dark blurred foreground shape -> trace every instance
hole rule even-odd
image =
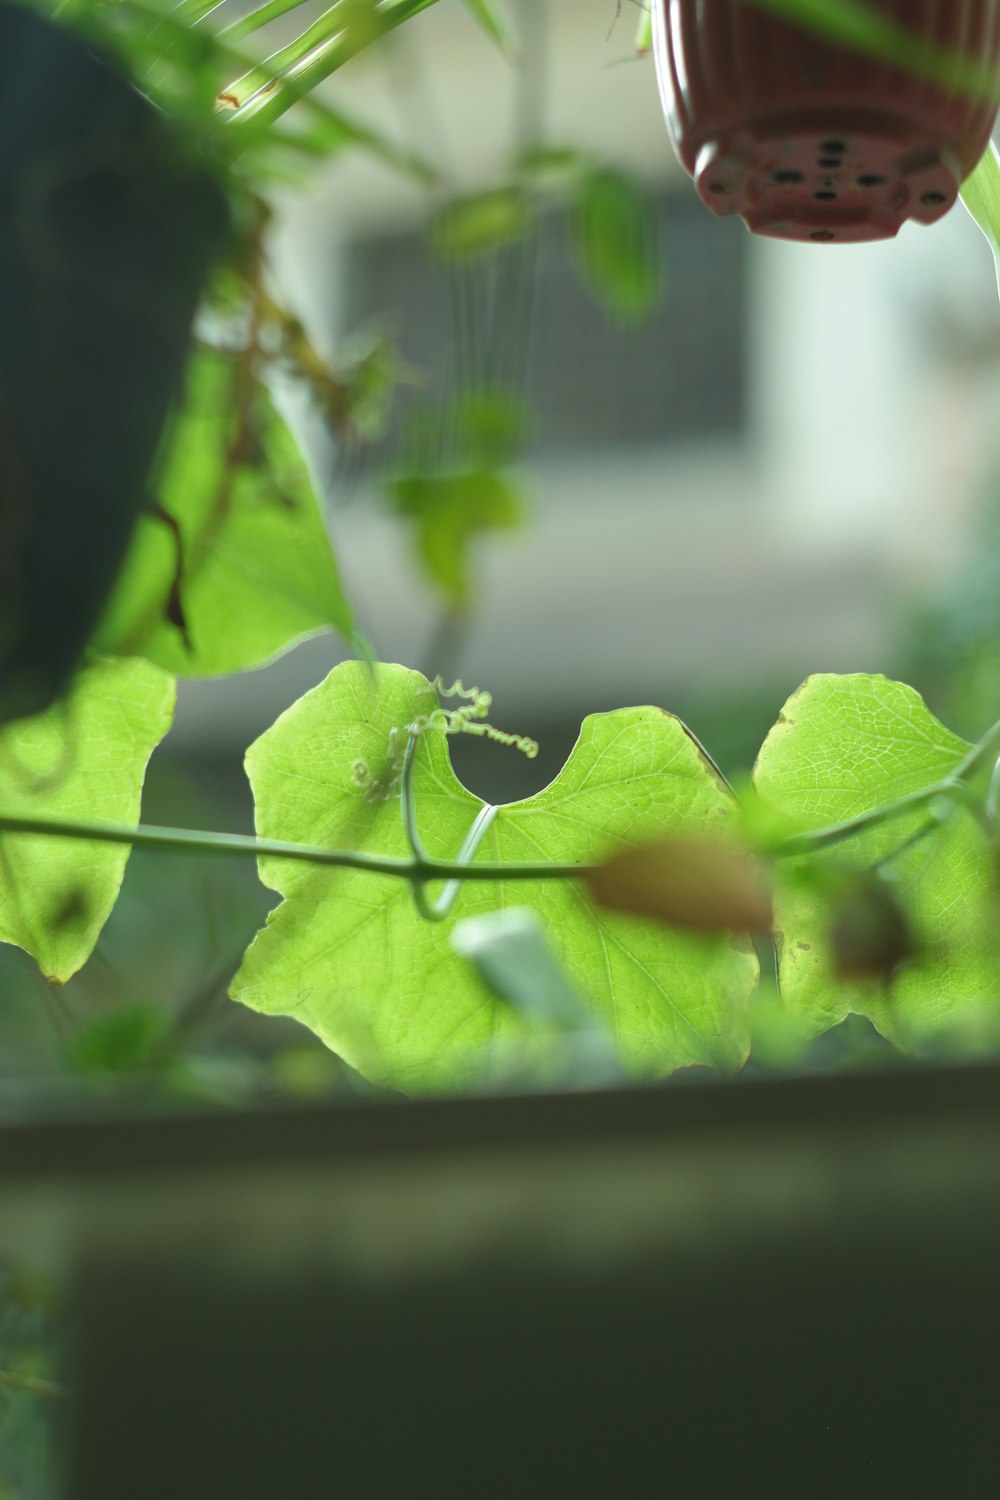
[[[224,237],[227,210],[207,171],[190,160],[153,106],[79,40],[17,5],[0,3],[0,723],[44,708],[65,684],[88,642],[124,557],[135,520],[146,502],[148,477],[168,407],[180,382],[196,303],[207,271]]]
[[[254,1500],[383,1497],[754,1497],[795,1500],[993,1495],[1000,1480],[997,1258],[1000,1254],[1000,1070],[994,1067],[655,1088],[600,1095],[369,1105],[325,1111],[20,1127],[0,1132],[0,1225],[56,1225],[75,1265],[67,1431],[69,1500]]]

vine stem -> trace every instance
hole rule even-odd
[[[461,860],[443,861],[426,856],[408,858],[373,855],[245,835],[142,825],[131,827],[112,823],[0,814],[0,832],[28,834],[76,840],[110,843],[163,852],[256,858],[273,858],[350,869],[404,879],[420,884],[436,880],[520,881],[581,879],[597,867],[584,864],[533,863],[464,865]]]
[[[426,852],[418,830],[413,785],[413,772],[419,736],[411,733],[406,747],[401,778],[401,811],[404,829],[414,860],[425,866],[433,864]],[[450,913],[461,889],[462,879],[457,877],[451,878],[437,901],[431,902],[427,895],[425,879],[417,877],[412,881],[414,900],[420,915],[430,922],[444,921]],[[466,871],[497,814],[497,807],[484,803],[461,845],[455,863]]]
[[[775,858],[785,858],[819,852],[869,830],[897,820],[912,811],[925,807],[936,799],[945,798],[954,803],[964,802],[978,818],[982,812],[980,800],[971,793],[967,783],[1000,748],[1000,721],[988,731],[948,776],[896,800],[871,809],[854,817],[822,829],[796,834],[781,841],[770,851]]]
[[[114,844],[167,853],[281,859],[408,880],[419,897],[428,882],[445,881],[450,886],[435,905],[425,901],[432,920],[440,920],[449,911],[461,882],[581,880],[599,868],[595,864],[544,862],[502,863],[470,863],[498,809],[487,805],[479,813],[454,861],[440,860],[426,854],[417,828],[412,783],[412,770],[418,737],[410,737],[403,766],[402,816],[411,852],[410,857],[378,855],[239,834],[141,825],[133,827],[107,822],[0,813],[0,833],[23,834]],[[870,829],[887,824],[944,796],[953,803],[971,803],[978,816],[984,811],[966,783],[1000,748],[1000,721],[970,751],[949,776],[905,796],[832,826],[787,837],[769,851],[773,858],[789,858],[819,852]]]

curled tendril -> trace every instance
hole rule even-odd
[[[362,759],[354,760],[350,772],[351,785],[362,793],[365,803],[373,804],[399,795],[407,742],[429,730],[439,730],[447,735],[463,733],[487,738],[497,744],[516,748],[530,760],[538,756],[538,743],[525,736],[509,733],[489,723],[486,718],[492,706],[492,694],[476,687],[468,688],[459,680],[446,688],[439,676],[432,685],[440,696],[463,699],[461,706],[450,709],[439,706],[428,714],[419,716],[403,727],[393,725],[389,734],[385,766],[379,778],[373,775],[367,762]]]
[[[440,697],[465,699],[462,705],[453,709],[440,708],[414,721],[409,727],[410,734],[418,734],[429,728],[441,728],[445,734],[467,733],[487,738],[496,743],[516,748],[528,758],[533,760],[539,753],[538,743],[526,736],[508,733],[489,723],[486,718],[493,704],[492,693],[475,687],[466,688],[460,679],[447,688],[439,676],[432,684]]]

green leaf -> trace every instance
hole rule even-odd
[[[581,279],[610,314],[623,323],[636,323],[649,315],[658,303],[662,281],[654,213],[649,198],[635,183],[621,173],[602,168],[585,175],[577,188],[574,213],[574,249]]]
[[[461,0],[461,2],[506,56],[512,59],[516,54],[517,48],[515,35],[509,21],[500,8],[490,0]]]
[[[99,820],[127,824],[137,823],[145,769],[150,755],[170,727],[175,693],[173,680],[148,663],[136,660],[95,660],[76,676],[69,696],[43,714],[8,727],[0,735],[0,811],[8,815]],[[115,903],[127,863],[128,847],[4,832],[0,836],[0,940],[27,950],[49,978],[63,983],[85,964]]]
[[[608,1024],[625,1064],[636,1073],[662,1075],[691,1064],[738,1068],[747,1052],[744,1006],[756,983],[756,961],[748,945],[665,929],[638,917],[594,912],[582,888],[570,882],[466,883],[449,920],[429,924],[419,917],[406,882],[352,871],[329,872],[266,857],[260,861],[261,879],[285,897],[246,954],[231,994],[257,1011],[293,1015],[348,1061],[377,1081],[411,1089],[461,1085],[479,1078],[492,1046],[526,1035],[526,1018],[499,1000],[451,947],[454,923],[513,905],[532,910],[568,980]],[[397,666],[341,665],[252,745],[247,758],[260,834],[401,856],[408,852],[396,794],[407,725],[437,709],[437,697],[424,677]],[[725,827],[735,807],[680,722],[652,707],[588,717],[563,772],[536,797],[500,808],[480,847],[480,861],[592,861],[621,843],[660,833]],[[429,729],[421,740],[413,779],[418,820],[431,856],[453,857],[483,804],[454,777],[444,734]]]
[[[227,674],[266,663],[302,638],[333,628],[350,635],[352,622],[320,511],[300,452],[262,385],[246,373],[240,358],[205,351],[190,365],[187,400],[173,427],[154,499],[140,526],[121,579],[95,641],[99,651],[124,655],[142,655],[177,675],[193,677]]]
[[[521,240],[527,232],[533,220],[533,205],[524,190],[517,184],[473,194],[453,201],[437,217],[431,232],[431,249],[440,260],[460,261],[480,258]]]
[[[1000,1033],[1000,984],[989,930],[995,919],[995,877],[986,841],[968,814],[957,810],[943,827],[891,858],[932,816],[924,807],[869,830],[808,866],[781,873],[775,902],[783,1002],[799,1017],[805,1035],[819,1034],[853,1012],[869,1017],[882,1033],[900,1047],[917,1050],[947,1027],[966,1024]],[[836,824],[928,786],[953,772],[970,747],[936,720],[913,689],[879,676],[813,676],[788,702],[761,750],[754,779],[761,799],[806,830]],[[879,871],[888,891],[910,916],[919,951],[889,986],[875,982],[837,982],[830,937],[843,906],[843,886],[886,859]]]
[[[515,529],[523,517],[523,500],[510,478],[489,470],[473,469],[456,473],[412,474],[395,477],[388,485],[388,493],[397,512],[414,523],[418,551],[430,579],[453,606],[462,607],[469,603],[472,591],[468,557],[472,543],[486,532]]]
[[[998,281],[1000,285],[1000,154],[992,140],[979,164],[962,186],[961,195],[963,203],[984,234],[990,246],[997,267]]]

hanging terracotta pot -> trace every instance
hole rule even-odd
[[[694,178],[701,197],[717,214],[740,214],[751,231],[785,239],[844,243],[892,237],[909,218],[928,225],[943,216],[955,202],[960,184],[977,163],[988,143],[1000,100],[979,99],[837,46],[745,0],[653,0],[657,72],[671,136],[680,161]],[[868,0],[869,7],[897,27],[906,27],[929,53],[945,48],[1000,68],[1000,0]]]
[[[81,657],[120,568],[140,509],[164,420],[180,381],[201,286],[227,232],[227,208],[213,177],[181,148],[163,117],[125,78],[72,35],[20,6],[0,2],[0,723],[41,710],[61,691]]]

